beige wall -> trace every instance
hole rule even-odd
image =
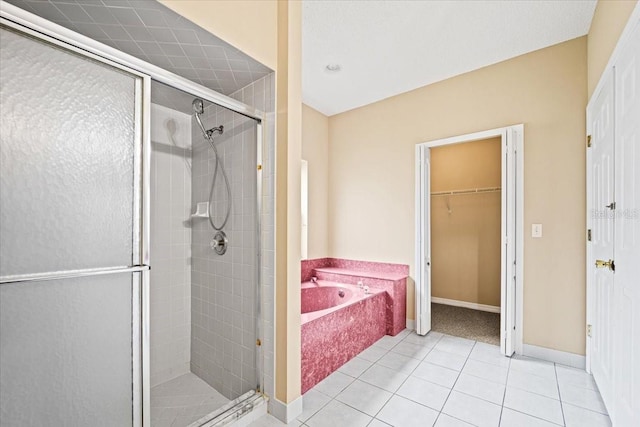
[[[275,71],[277,63],[277,0],[158,0],[163,4],[194,22]]]
[[[587,78],[586,71],[586,36],[521,56],[344,113],[329,118],[329,256],[409,264],[414,275],[414,201],[415,145],[422,142],[520,123],[525,123],[524,163],[524,342],[584,355],[585,293],[584,257],[585,233],[585,115]],[[531,223],[543,223],[544,238],[532,239],[529,233]],[[414,318],[414,292],[412,282],[408,291],[407,317]]]
[[[431,196],[431,234],[432,296],[493,306],[500,306],[501,236],[501,192]],[[430,150],[431,180],[431,192],[438,192],[484,188],[497,188],[501,186],[501,138],[493,138],[474,142],[437,147]]]
[[[328,252],[328,131],[328,117],[314,109],[303,104],[302,109],[302,159],[308,161],[308,259],[322,258],[327,256]]]
[[[276,291],[275,300],[276,340],[275,344],[276,364],[276,398],[282,402],[290,403],[301,395],[301,340],[300,336],[301,314],[300,298],[301,238],[301,195],[300,190],[302,122],[301,69],[301,26],[302,16],[301,3],[297,1],[279,1],[278,6],[278,58],[276,76],[276,230]]]
[[[588,97],[590,98],[596,86],[622,32],[638,0],[599,0],[593,18],[588,36]]]

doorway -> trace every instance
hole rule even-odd
[[[431,209],[431,258],[432,272],[431,301],[432,331],[496,345],[500,344],[500,323],[501,187],[501,137],[436,147],[430,149],[431,171],[430,205]]]
[[[444,321],[457,330],[466,321],[478,327],[478,321],[468,317],[482,317],[487,326],[471,333],[481,335],[491,329],[491,315],[499,314],[498,340],[502,353],[508,356],[522,352],[522,266],[516,261],[522,258],[522,204],[523,124],[418,144],[416,152],[416,332],[423,336],[436,326],[440,329]],[[469,149],[467,166],[450,164],[452,159]],[[479,154],[483,150],[490,156],[485,159]],[[493,159],[493,169],[489,161],[491,155],[500,157]],[[496,223],[491,225],[492,210]],[[493,198],[500,206],[491,206]],[[433,303],[446,303],[440,306],[432,306]],[[458,214],[454,216],[454,206]]]

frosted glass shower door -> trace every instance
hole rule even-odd
[[[141,326],[141,295],[147,271],[142,254],[147,251],[142,236],[142,102],[145,77],[50,39],[8,24],[0,27],[0,427],[56,425],[128,426],[141,424]]]

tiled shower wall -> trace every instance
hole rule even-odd
[[[189,262],[191,247],[191,235],[188,221],[191,207],[191,116],[155,104],[151,106],[151,211],[151,237],[150,307],[151,387],[189,372],[190,350],[190,317],[191,272]]]
[[[257,232],[258,216],[256,170],[257,161],[256,138],[257,127],[254,121],[220,107],[211,106],[206,108],[202,118],[206,128],[224,125],[224,134],[215,136],[215,145],[224,165],[231,188],[231,214],[224,229],[229,240],[229,248],[223,256],[218,255],[209,247],[214,231],[206,219],[199,219],[192,224],[192,293],[191,370],[228,398],[232,399],[247,391],[255,388],[259,381],[256,370],[256,330],[258,318],[257,305]],[[192,129],[193,153],[192,210],[200,202],[207,202],[215,168],[215,158],[212,150],[195,122]],[[236,98],[259,109],[273,104],[272,75],[257,81],[234,94]],[[220,225],[224,218],[227,195],[220,169],[214,191],[212,214],[216,225]]]

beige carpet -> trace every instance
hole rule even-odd
[[[500,345],[500,314],[481,311],[465,308],[433,303],[431,304],[432,326],[432,330],[450,335],[474,340],[496,345]]]

